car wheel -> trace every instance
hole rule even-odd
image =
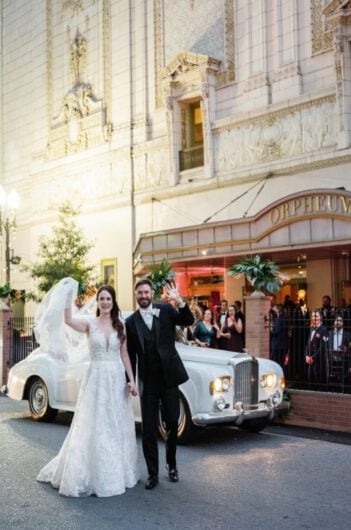
[[[180,411],[178,423],[178,443],[183,444],[187,443],[191,438],[194,430],[194,426],[192,422],[188,405],[183,395],[179,392],[180,407]],[[162,407],[160,403],[159,414],[159,432],[162,438],[166,441],[166,427]]]
[[[266,428],[270,421],[263,419],[259,420],[252,420],[244,421],[241,425],[240,423],[240,428],[248,432],[253,433],[257,433],[261,431]]]
[[[52,409],[49,404],[49,397],[47,387],[44,382],[39,378],[35,378],[30,384],[28,398],[29,407],[32,419],[39,421],[44,421],[48,422],[53,420],[56,416],[58,412],[56,409]]]

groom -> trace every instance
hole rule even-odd
[[[158,484],[158,457],[157,434],[159,403],[161,401],[163,408],[167,431],[166,452],[166,459],[169,478],[171,482],[178,482],[178,472],[176,464],[176,447],[178,426],[179,404],[178,385],[183,383],[189,378],[175,347],[175,325],[185,326],[193,324],[194,318],[188,306],[181,298],[175,285],[167,284],[167,297],[177,306],[176,310],[171,304],[164,302],[152,304],[153,286],[149,279],[140,279],[135,286],[135,295],[139,309],[126,319],[127,343],[134,374],[136,370],[136,361],[138,361],[138,373],[142,418],[142,438],[143,450],[149,476],[145,485],[145,489],[152,489]]]

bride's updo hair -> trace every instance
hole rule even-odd
[[[116,329],[118,337],[121,343],[123,343],[125,339],[124,328],[123,324],[120,319],[120,310],[116,300],[116,296],[115,289],[110,285],[103,285],[99,287],[96,296],[97,301],[99,296],[102,291],[107,291],[111,296],[113,304],[112,309],[110,314],[111,316],[113,328]],[[96,316],[100,316],[100,311],[98,307],[96,311]]]

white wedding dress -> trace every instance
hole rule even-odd
[[[53,487],[58,488],[61,495],[76,497],[93,495],[104,497],[122,494],[137,483],[139,479],[137,464],[137,447],[131,399],[126,384],[125,370],[120,357],[120,344],[116,331],[107,339],[97,326],[95,317],[88,317],[89,331],[88,335],[90,363],[81,385],[72,424],[65,440],[57,456],[42,469],[37,477],[38,481],[51,483]]]

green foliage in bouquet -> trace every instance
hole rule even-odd
[[[172,271],[168,261],[165,257],[161,263],[156,263],[148,264],[147,266],[150,271],[145,277],[149,279],[152,282],[154,290],[154,299],[158,300],[162,298],[163,290],[164,286],[169,282],[173,281],[176,275],[176,272]]]
[[[289,277],[279,272],[278,266],[272,261],[257,255],[255,256],[247,256],[239,263],[229,269],[228,274],[238,278],[244,275],[253,287],[255,291],[267,291],[271,293],[279,291],[284,283],[289,280]]]

